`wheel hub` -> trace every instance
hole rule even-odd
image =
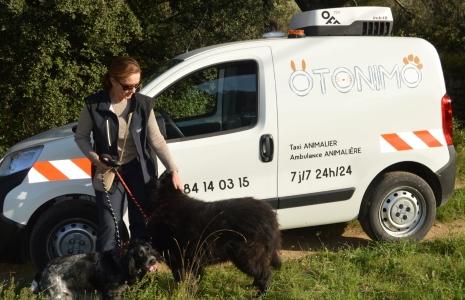
[[[95,250],[95,246],[96,238],[95,229],[91,226],[87,224],[80,222],[75,222],[73,223],[69,223],[62,226],[55,231],[53,237],[53,249],[57,256],[79,254],[83,253],[87,253]]]
[[[415,220],[418,210],[418,208],[415,203],[412,202],[411,199],[399,199],[395,204],[391,206],[390,211],[390,216],[392,221],[399,227],[405,228],[411,225]]]
[[[380,216],[382,223],[386,230],[391,232],[395,235],[404,235],[409,234],[417,229],[420,221],[422,218],[421,209],[422,209],[420,200],[416,198],[414,194],[407,190],[398,190],[388,195],[384,200],[381,207]]]

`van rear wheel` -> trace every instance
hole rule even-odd
[[[436,213],[436,203],[433,191],[427,182],[420,177],[414,174],[406,172],[397,171],[384,174],[375,186],[371,189],[363,200],[359,220],[365,232],[374,240],[394,240],[411,239],[418,240],[423,238],[427,233],[431,227],[435,219]]]
[[[31,233],[29,246],[32,262],[41,270],[48,261],[58,256],[85,253],[95,251],[96,239],[97,218],[96,209],[93,205],[73,200],[52,206],[42,215],[34,226]]]

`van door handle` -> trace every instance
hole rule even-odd
[[[268,134],[266,134],[261,136],[259,145],[260,159],[264,162],[271,162],[273,158],[274,149],[274,145],[272,135]]]

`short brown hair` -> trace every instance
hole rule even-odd
[[[129,76],[136,73],[141,73],[141,69],[139,64],[134,58],[127,56],[118,56],[113,59],[111,64],[108,70],[103,78],[103,86],[106,91],[110,90],[112,86],[110,78],[112,77],[118,80],[120,80]]]

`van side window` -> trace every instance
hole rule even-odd
[[[183,137],[188,137],[206,134],[212,134],[234,129],[245,129],[254,126],[257,121],[258,102],[257,83],[257,62],[248,60],[217,65],[197,71],[178,81],[165,90],[155,98],[155,111],[163,117],[166,130],[167,139]]]

